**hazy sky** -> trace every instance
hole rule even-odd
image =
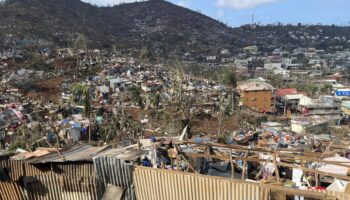
[[[295,24],[299,22],[304,23],[310,23],[314,24],[318,23],[327,24],[350,25],[350,0],[168,0],[172,3],[195,10],[226,23],[231,26],[238,26],[252,22],[252,13],[256,22],[260,22],[264,24],[273,23],[278,21],[284,23],[291,23]],[[82,0],[84,1],[103,6],[104,5],[111,5],[121,3],[135,2],[135,0]]]

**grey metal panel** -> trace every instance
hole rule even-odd
[[[94,164],[96,173],[97,184],[98,198],[101,199],[106,189],[108,184],[110,184],[121,187],[125,189],[125,193],[123,199],[128,200],[135,200],[136,198],[134,190],[133,181],[133,169],[134,169],[133,165],[124,161],[113,156],[104,156],[98,157],[93,159]]]

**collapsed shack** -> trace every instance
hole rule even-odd
[[[93,165],[90,163],[80,162],[62,163],[28,164],[21,161],[13,161],[0,161],[0,168],[6,178],[0,181],[0,186],[1,200],[26,199],[98,199],[95,197],[96,189],[96,185],[93,170]]]
[[[43,148],[33,152],[19,154],[11,158],[19,160],[6,160],[0,161],[0,177],[6,177],[0,180],[0,200],[25,199],[93,199],[97,199],[96,192],[96,181],[94,169],[91,156],[92,156],[106,148],[104,147],[95,148],[88,145],[75,145],[65,149]]]
[[[345,146],[328,143],[324,143],[325,148],[323,152],[314,152],[296,148],[292,149],[282,148],[273,149],[266,147],[251,147],[236,145],[227,145],[211,143],[200,143],[167,139],[158,141],[154,138],[142,140],[137,144],[118,149],[114,149],[107,146],[95,147],[88,145],[77,144],[65,149],[42,148],[34,152],[13,156],[12,159],[22,159],[0,161],[0,184],[1,200],[14,199],[175,199],[250,199],[254,200],[285,199],[300,196],[310,199],[350,199],[349,189],[347,183],[350,179],[346,170],[350,169],[350,160],[346,161],[344,156],[341,160],[334,160],[334,154],[345,155],[347,151]]]

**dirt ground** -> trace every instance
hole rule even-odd
[[[35,83],[35,85],[41,89],[37,92],[29,92],[26,94],[29,98],[34,99],[38,99],[43,98],[57,103],[60,97],[60,92],[59,87],[61,84],[63,80],[63,77],[58,77],[60,78],[56,78],[48,80],[42,80]]]

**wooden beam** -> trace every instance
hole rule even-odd
[[[232,154],[232,149],[230,149],[230,157],[231,171],[231,178],[234,179],[234,173],[235,173],[233,161]]]
[[[245,178],[245,174],[248,170],[247,169],[247,160],[242,161],[244,162],[242,172],[242,180],[246,179]],[[247,158],[249,154],[249,152],[246,152],[244,158]]]
[[[273,156],[273,163],[275,167],[275,171],[276,177],[277,182],[280,183],[280,179],[278,165],[277,164],[276,153],[274,153]]]
[[[325,172],[313,169],[311,169],[299,166],[300,165],[295,165],[282,162],[277,163],[278,166],[284,166],[284,167],[300,169],[307,172],[311,172],[320,174],[326,176],[328,176],[350,181],[350,177],[348,176],[341,175],[332,173]],[[187,153],[183,153],[187,156],[195,158],[197,157],[204,158],[209,158],[207,157],[215,158],[227,161],[230,161],[230,157],[221,155],[220,156],[216,155],[203,154]],[[270,160],[253,158],[246,157],[248,158],[240,157],[233,157],[233,159],[238,160],[246,161],[259,162],[270,162]]]

